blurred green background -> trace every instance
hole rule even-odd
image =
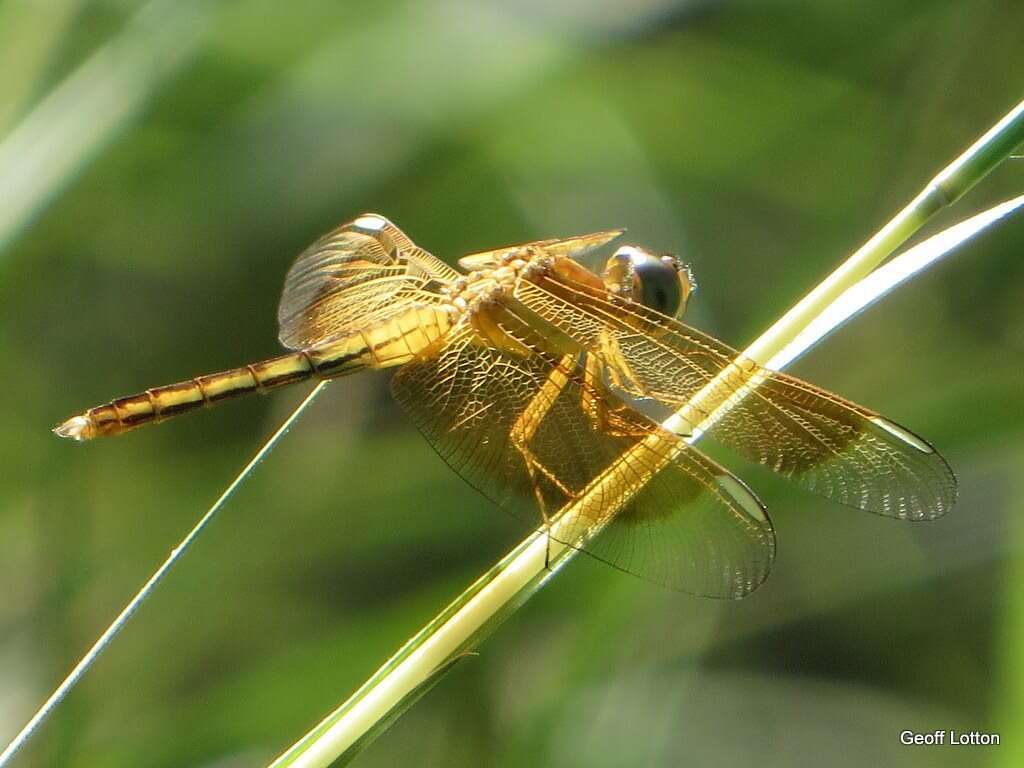
[[[303,393],[256,398],[106,442],[75,447],[48,433],[57,420],[112,397],[276,354],[276,298],[292,257],[324,231],[366,209],[381,212],[442,258],[505,243],[625,225],[633,241],[684,254],[702,284],[687,319],[735,344],[744,345],[909,199],[928,178],[1021,98],[1021,9],[1011,1],[845,3],[617,1],[245,2],[0,1],[0,328],[3,427],[0,454],[0,743],[11,737]],[[780,545],[774,575],[753,597],[733,605],[670,593],[580,557],[360,757],[359,766],[787,766],[806,760],[837,766],[1014,766],[1024,764],[1024,393],[1024,220],[1004,224],[856,320],[793,370],[910,426],[937,444],[960,476],[960,503],[945,520],[915,526],[851,512],[736,464],[772,508]],[[13,764],[20,766],[244,766],[265,764],[354,689],[403,641],[520,538],[522,532],[448,470],[391,403],[383,373],[335,382]],[[935,225],[939,227],[1022,190],[1024,161],[1008,161]],[[900,730],[998,730],[1001,748],[901,747]]]

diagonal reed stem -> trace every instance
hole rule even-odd
[[[175,564],[181,559],[190,547],[253,471],[271,452],[328,383],[322,380],[296,408],[287,419],[256,453],[219,497],[124,608],[72,670],[0,755],[0,768],[8,765],[15,755],[27,742],[38,728],[49,716],[121,631],[142,604],[146,601]]]
[[[415,635],[346,701],[272,763],[270,768],[296,767],[313,768],[350,760],[431,687],[448,669],[534,593],[579,551],[538,530],[531,534]],[[877,267],[936,213],[954,203],[1024,140],[1024,102],[1019,104],[931,181],[904,209],[756,340],[740,356],[770,368],[792,360],[815,341],[801,335],[838,300]],[[739,399],[722,395],[723,376],[718,378],[698,393],[692,401],[664,423],[666,430],[691,433],[690,443],[701,436],[700,426],[714,421]],[[609,520],[607,472],[592,481],[580,499],[567,506],[554,519],[551,526],[571,531],[580,519]],[[671,461],[673,445],[647,445],[645,440],[639,444]],[[617,492],[616,509],[624,505],[637,488]],[[705,420],[698,420],[693,413],[707,413],[709,401],[714,412]],[[745,386],[749,392],[759,382],[747,380]],[[727,373],[735,386],[736,369]],[[806,342],[801,350],[793,347],[802,339]],[[628,450],[618,462],[630,460]],[[705,408],[692,408],[698,400]],[[587,535],[598,533],[596,525]]]

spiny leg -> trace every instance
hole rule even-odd
[[[570,372],[574,366],[574,354],[565,356],[553,367],[541,388],[516,420],[510,431],[510,441],[523,457],[545,529],[549,528],[550,520],[545,499],[540,486],[538,474],[542,475],[569,499],[574,497],[574,493],[563,484],[530,450],[529,445],[557,398],[569,382]],[[549,540],[544,566],[548,567],[550,544]]]
[[[597,431],[618,437],[646,437],[649,431],[638,427],[636,419],[624,418],[620,413],[628,413],[628,406],[621,402],[616,408],[608,405],[616,400],[608,396],[608,388],[604,382],[605,364],[593,354],[585,354],[584,379],[581,395],[581,408],[590,419],[592,428]]]

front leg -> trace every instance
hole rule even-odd
[[[587,353],[584,366],[584,384],[581,397],[581,407],[590,420],[593,429],[602,433],[618,437],[646,437],[650,430],[640,428],[635,417],[631,417],[629,406],[615,398],[610,397],[604,378],[606,367],[602,360],[593,354]]]

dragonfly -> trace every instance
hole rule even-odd
[[[775,556],[775,533],[765,506],[748,485],[692,444],[703,436],[811,491],[850,507],[905,521],[935,519],[948,511],[956,499],[956,480],[947,462],[922,437],[868,409],[797,378],[763,368],[724,343],[679,321],[696,286],[687,264],[633,245],[616,248],[599,274],[579,261],[624,234],[620,229],[512,245],[463,256],[455,268],[421,248],[384,216],[367,212],[325,235],[299,255],[287,274],[278,311],[279,339],[289,354],[113,400],[68,419],[53,430],[60,436],[80,441],[115,435],[250,393],[263,393],[310,379],[333,379],[367,369],[398,368],[391,382],[392,395],[446,464],[500,508],[606,563],[669,588],[716,598],[742,598],[764,582]],[[572,505],[586,509],[577,525],[554,527],[551,522]],[[676,419],[658,423],[645,403],[677,412]]]

